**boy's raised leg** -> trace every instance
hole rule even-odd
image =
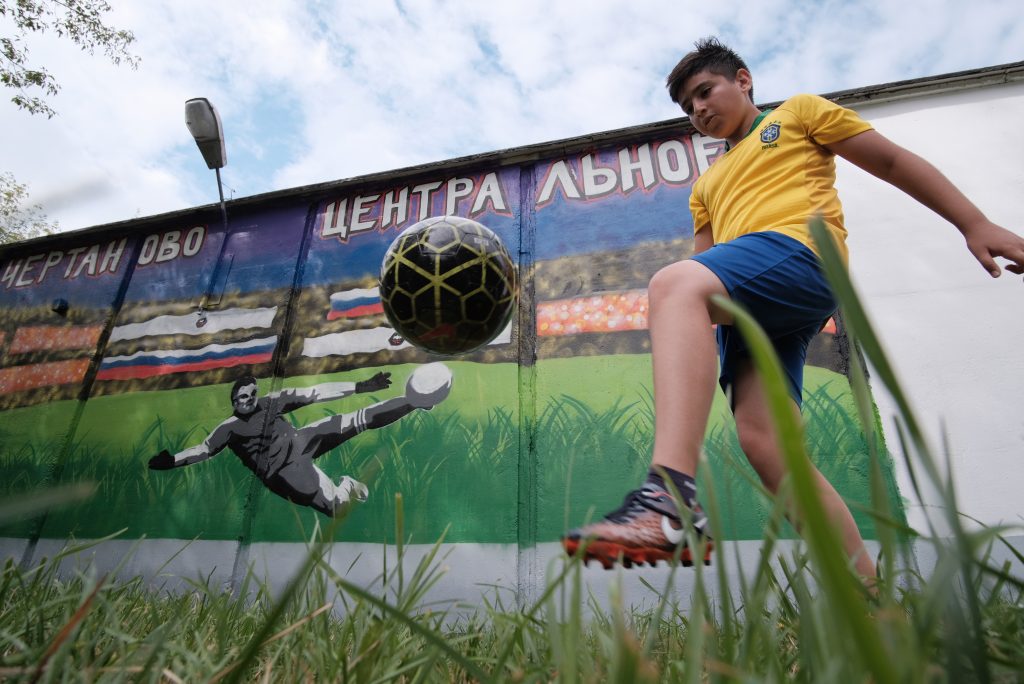
[[[667,467],[692,476],[696,473],[718,377],[717,350],[712,324],[730,322],[726,315],[710,303],[712,295],[728,296],[719,278],[697,261],[681,261],[662,269],[651,280],[648,292],[650,310],[649,327],[651,340],[655,411],[655,427],[652,465]]]
[[[726,294],[724,286],[710,270],[697,262],[683,261],[662,269],[652,279],[648,290],[655,394],[655,445],[652,465],[670,468],[693,483],[717,379],[717,349],[711,326],[713,322],[725,322],[721,313],[709,304],[712,294]],[[651,563],[678,557],[686,565],[698,559],[686,545],[682,519],[688,519],[698,533],[705,536],[706,518],[694,499],[694,490],[676,486],[685,499],[678,503],[661,478],[627,494],[622,506],[595,523],[569,531],[562,540],[569,555],[576,555],[582,548],[585,560],[596,559],[607,568],[620,559],[625,565]],[[711,546],[708,542],[703,551],[704,563],[710,560]]]

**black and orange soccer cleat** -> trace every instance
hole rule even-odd
[[[676,558],[685,566],[692,566],[695,554],[686,542],[686,533],[676,501],[667,490],[648,482],[643,487],[628,494],[620,507],[597,522],[569,531],[562,539],[564,549],[571,557],[582,553],[584,564],[595,559],[607,570],[619,561],[626,567],[647,563],[653,566],[659,561],[673,562]],[[707,517],[698,506],[695,510],[687,509],[691,523],[699,539],[705,565],[710,565],[713,544],[706,531]]]

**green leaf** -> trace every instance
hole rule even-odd
[[[771,341],[752,316],[736,303],[724,297],[715,296],[713,302],[733,316],[735,326],[744,336],[756,370],[760,375],[788,474],[792,481],[793,496],[797,505],[800,526],[818,566],[823,589],[834,610],[846,618],[838,623],[859,650],[865,664],[878,682],[895,682],[899,679],[878,633],[868,619],[868,610],[859,581],[849,569],[848,559],[818,493],[814,469],[805,451],[802,424],[787,389],[787,383]]]

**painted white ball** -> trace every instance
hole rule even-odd
[[[444,363],[435,362],[422,365],[415,369],[407,380],[405,395],[410,404],[419,408],[429,408],[435,406],[446,398],[450,392],[453,380],[452,372]]]

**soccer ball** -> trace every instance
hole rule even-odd
[[[427,218],[402,231],[391,244],[383,260],[380,277],[380,294],[385,314],[397,333],[414,345],[431,352],[450,355],[472,351],[490,342],[506,328],[515,309],[517,286],[515,265],[506,248],[496,234],[478,222],[455,216]]]

